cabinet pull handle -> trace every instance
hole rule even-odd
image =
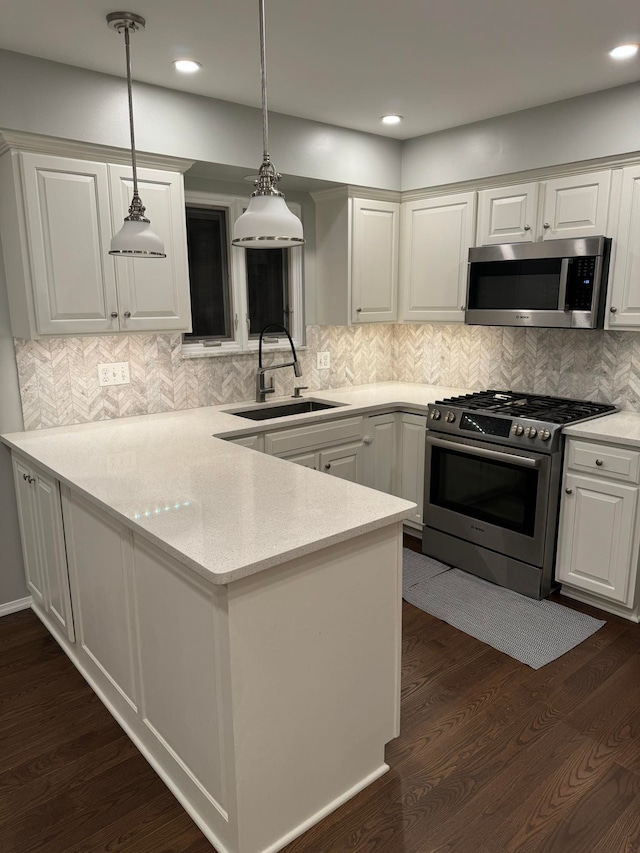
[[[613,306],[611,306],[609,310],[611,311],[609,312],[613,314],[617,313],[617,308]]]
[[[601,467],[603,466],[603,460],[599,459],[596,459],[595,462],[596,466]]]
[[[23,473],[23,480],[28,481],[29,477],[29,475],[25,473]]]
[[[546,230],[550,229],[551,227],[550,223],[546,222],[543,224],[543,228]]]
[[[111,319],[115,319],[114,320],[118,318],[118,312],[113,311],[110,315]]]
[[[565,490],[566,494],[571,495],[573,493],[573,489],[571,488],[566,488]]]
[[[326,463],[324,466],[325,469],[328,470],[331,468],[331,464],[330,463]]]
[[[525,224],[524,227],[524,231],[528,232],[529,231],[531,230],[531,226],[529,224]]]
[[[130,319],[131,317],[131,312],[129,311],[125,311],[124,314],[124,318],[126,319]]]

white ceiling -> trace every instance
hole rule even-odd
[[[623,41],[640,41],[640,5],[634,0],[365,0],[267,0],[267,47],[270,110],[399,138],[407,138],[640,79],[640,57],[623,63],[610,60],[606,50]],[[123,7],[147,17],[147,30],[132,37],[134,79],[259,107],[258,0],[132,0]],[[124,41],[106,26],[105,15],[119,7],[99,0],[1,0],[0,5],[0,48],[124,76]],[[187,56],[200,60],[204,69],[194,76],[177,75],[170,61]],[[394,111],[406,117],[400,128],[383,128],[378,117]]]

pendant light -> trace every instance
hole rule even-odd
[[[139,15],[128,12],[114,12],[107,15],[106,19],[109,27],[119,33],[124,33],[126,54],[128,98],[133,180],[133,194],[128,214],[120,231],[112,237],[109,254],[137,258],[166,258],[163,241],[151,228],[149,219],[145,217],[145,210],[138,192],[137,166],[135,146],[130,49],[130,33],[145,28],[145,19]]]
[[[283,194],[277,190],[276,185],[281,177],[271,162],[268,150],[268,127],[264,0],[259,0],[260,30],[260,49],[263,137],[263,159],[255,183],[256,189],[252,194],[247,210],[235,222],[232,244],[247,249],[278,249],[301,245],[305,243],[301,221],[287,207]]]

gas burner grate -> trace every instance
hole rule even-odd
[[[615,406],[593,402],[519,392],[488,390],[436,401],[436,405],[452,405],[474,411],[486,411],[507,416],[544,421],[555,424],[566,424],[617,411]]]

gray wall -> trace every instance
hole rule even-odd
[[[638,151],[640,147],[640,82],[546,105],[408,140],[403,147],[402,191],[477,179],[567,163]]]
[[[6,446],[0,444],[0,605],[12,601],[25,597],[28,593],[25,584],[10,453]],[[0,433],[21,430],[23,425],[14,348],[10,330],[3,261],[0,253]]]
[[[129,146],[126,88],[123,79],[0,49],[0,126],[9,129],[124,148]],[[239,166],[255,171],[260,164],[262,149],[261,112],[254,108],[135,82],[134,95],[137,146],[140,150],[201,161]],[[398,190],[400,186],[401,148],[400,141],[270,112],[270,149],[279,172],[341,183],[348,183]]]

